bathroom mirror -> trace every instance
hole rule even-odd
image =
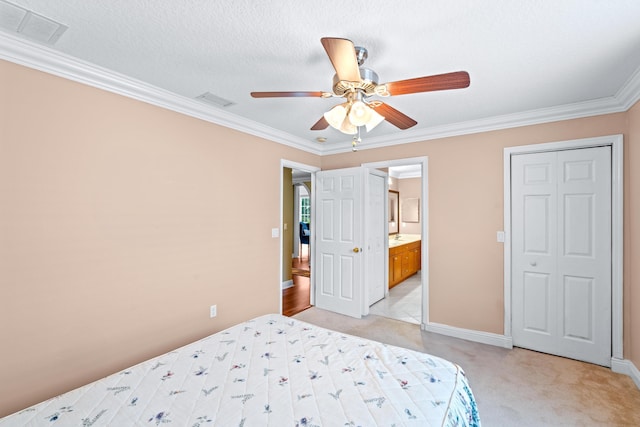
[[[404,222],[415,223],[419,222],[419,198],[406,198],[402,203],[402,221]]]
[[[399,192],[394,190],[389,190],[388,195],[388,205],[389,211],[388,218],[388,224],[389,234],[397,234],[399,231]]]

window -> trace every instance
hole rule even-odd
[[[304,196],[300,197],[300,211],[299,209],[300,215],[300,222],[309,223],[310,223],[310,200],[308,196]]]

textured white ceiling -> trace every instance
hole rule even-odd
[[[472,83],[467,89],[397,96],[384,101],[418,121],[418,126],[404,132],[385,122],[363,137],[363,149],[368,142],[397,138],[399,134],[418,139],[431,129],[476,122],[500,116],[567,106],[615,96],[631,79],[640,67],[640,0],[459,0],[361,1],[327,0],[319,2],[292,0],[268,1],[230,0],[9,0],[10,2],[68,26],[52,49],[193,99],[207,91],[234,103],[224,111],[312,142],[319,136],[327,138],[324,149],[347,143],[351,138],[330,128],[324,131],[308,130],[323,113],[341,100],[313,98],[253,99],[250,91],[330,91],[334,71],[320,43],[320,37],[343,37],[367,48],[370,56],[365,65],[375,70],[384,82],[461,70],[469,71]]]

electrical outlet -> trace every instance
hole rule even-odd
[[[211,305],[210,308],[210,318],[213,318],[217,316],[217,305]]]

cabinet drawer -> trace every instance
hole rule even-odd
[[[421,247],[421,241],[415,241],[417,242],[413,242],[406,245],[403,246],[405,246],[407,250],[411,250],[420,249]]]
[[[389,249],[389,256],[396,255],[406,250],[402,244],[401,246],[391,247]]]

